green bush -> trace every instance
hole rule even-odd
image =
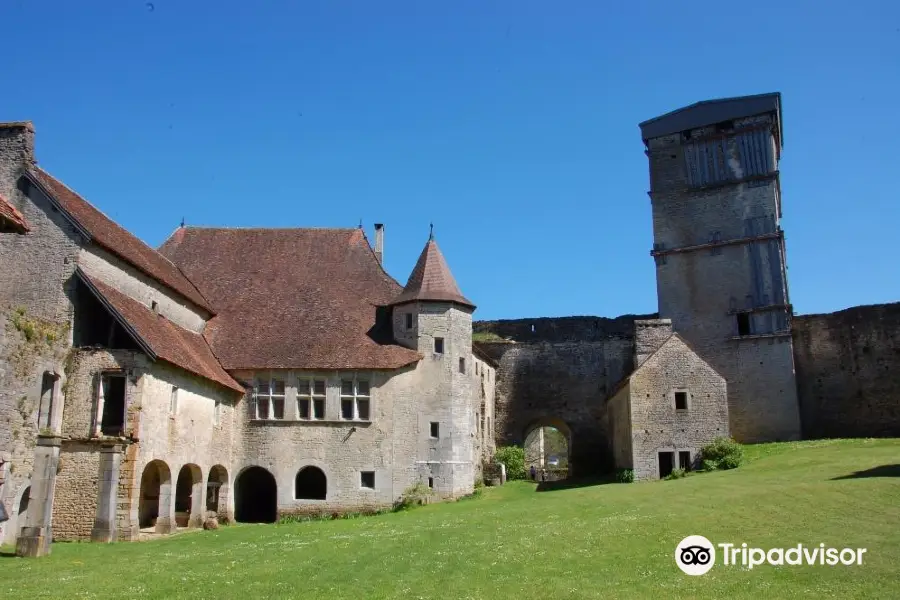
[[[615,478],[618,483],[632,483],[634,480],[634,471],[631,469],[618,469],[615,474]]]
[[[504,464],[506,468],[507,480],[526,479],[525,458],[524,448],[516,446],[506,446],[497,449],[495,456],[495,462]]]
[[[405,510],[428,503],[432,496],[432,490],[422,482],[419,482],[405,489],[400,498],[394,505],[394,510]]]
[[[718,437],[701,449],[701,460],[704,470],[727,469],[737,468],[743,462],[743,450],[742,446],[732,439],[723,437]]]
[[[664,478],[666,480],[672,480],[681,478],[685,477],[686,473],[685,469],[679,468],[674,468],[671,473]]]

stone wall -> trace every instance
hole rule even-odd
[[[794,350],[804,438],[835,437],[900,437],[900,307],[900,303],[889,304],[854,307],[834,313],[797,316],[794,320]]]
[[[96,444],[74,441],[64,441],[61,447],[59,467],[54,498],[52,522],[54,539],[63,541],[90,540],[97,507],[99,490],[98,481],[100,458],[100,447]]]
[[[597,317],[565,317],[476,322],[473,327],[476,332],[497,335],[510,341],[479,343],[481,347],[498,362],[495,430],[498,444],[523,444],[528,431],[539,425],[550,425],[570,434],[570,469],[574,476],[606,471],[613,466],[604,401],[617,383],[632,370],[633,358],[634,320],[655,318],[657,315],[626,315],[612,319]]]

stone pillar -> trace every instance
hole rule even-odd
[[[158,515],[155,527],[155,532],[161,534],[167,534],[176,530],[177,526],[175,519],[175,487],[171,479],[171,475],[166,479],[162,480],[159,493],[159,504]]]
[[[117,530],[118,488],[123,447],[119,444],[108,446],[102,446],[100,454],[100,461],[98,479],[98,497],[97,510],[91,535],[91,541],[107,543],[116,540]]]
[[[36,444],[27,520],[18,537],[16,545],[16,555],[24,557],[37,557],[49,555],[52,537],[52,517],[57,468],[58,469],[61,438],[55,435],[38,435]]]

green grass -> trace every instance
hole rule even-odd
[[[503,342],[507,341],[506,339],[493,332],[473,332],[472,337],[473,342]]]
[[[835,478],[882,466],[900,464],[900,440],[837,440],[747,447],[747,464],[733,471],[698,474],[674,481],[586,486],[537,493],[533,484],[518,482],[486,491],[477,499],[366,518],[269,526],[236,526],[212,532],[190,532],[159,541],[108,545],[56,543],[50,558],[36,559],[0,558],[0,597],[7,598],[419,598],[697,598],[887,598],[900,596],[900,479],[896,467],[884,477]],[[679,572],[673,558],[675,545],[688,534],[701,534],[715,542],[731,541],[766,548],[798,544],[868,548],[863,566],[757,567],[751,571],[717,564],[706,576],[690,577]]]

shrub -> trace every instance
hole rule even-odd
[[[666,480],[672,480],[681,478],[685,477],[686,473],[685,469],[679,468],[674,468],[671,473],[664,478]]]
[[[619,483],[632,483],[634,480],[634,471],[631,469],[617,469],[615,476],[615,480]]]
[[[524,448],[516,446],[507,446],[496,449],[495,457],[495,461],[504,464],[506,468],[507,480],[526,479],[525,458]]]
[[[731,438],[718,437],[701,449],[701,460],[704,470],[727,469],[737,468],[743,461],[743,447]]]
[[[406,488],[398,501],[394,505],[394,510],[404,510],[422,505],[427,504],[432,495],[432,490],[422,482],[419,482]]]

